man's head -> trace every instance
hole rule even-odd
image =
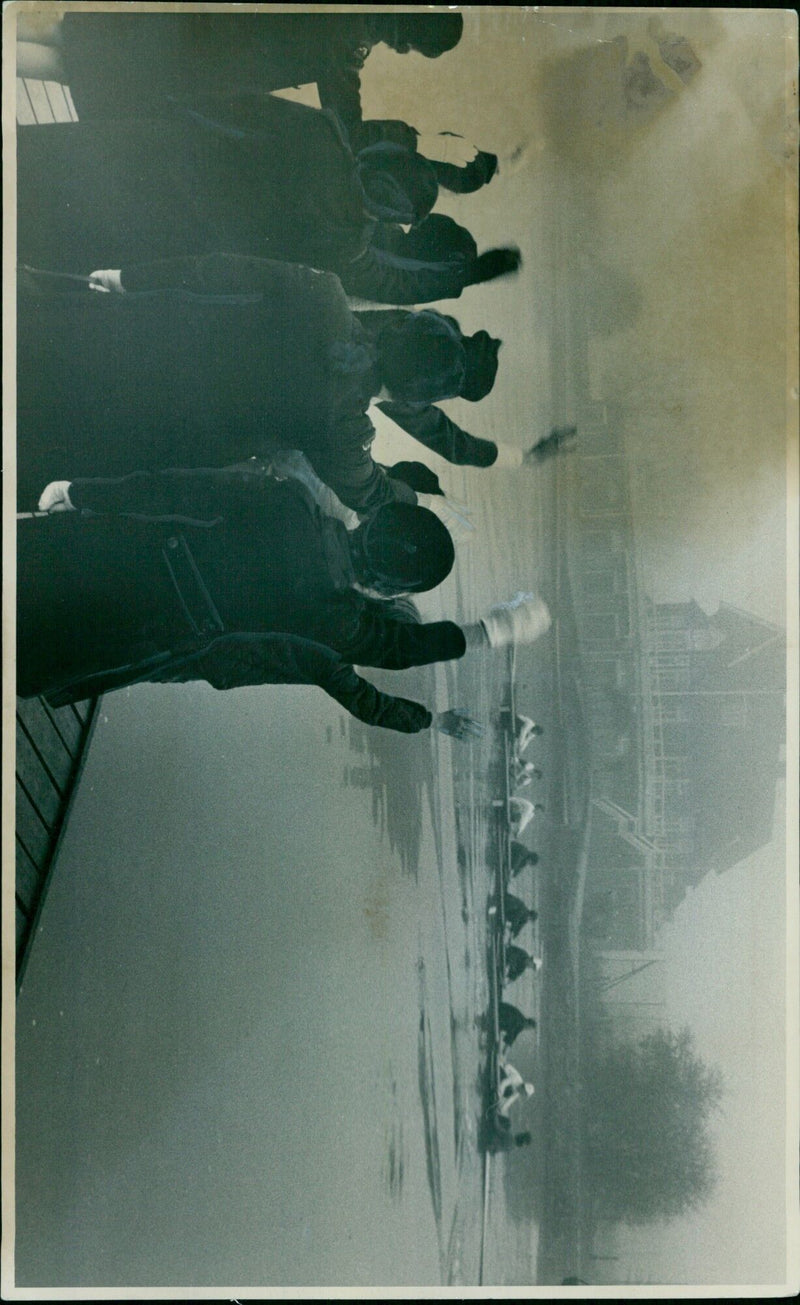
[[[382,329],[376,340],[378,367],[381,379],[394,401],[424,403],[455,397],[460,393],[466,373],[466,358],[462,336],[456,322],[433,310],[408,313],[398,319],[392,313],[392,322]]]
[[[459,396],[475,402],[490,392],[496,377],[500,342],[481,330],[472,336],[464,336],[456,319],[429,309],[409,313],[400,318],[392,314],[392,320],[377,336],[378,365],[381,379],[395,401],[429,403]]]
[[[536,1022],[535,1018],[526,1018],[524,1027],[528,1029],[536,1029]]]
[[[528,1131],[522,1132],[515,1135],[514,1142],[517,1147],[521,1147],[526,1145],[530,1145],[532,1141],[532,1134]]]
[[[383,222],[414,226],[427,217],[436,202],[438,195],[438,183],[433,165],[420,154],[391,142],[382,141],[366,147],[358,153],[356,161],[358,177],[363,191],[365,209],[373,217]]]
[[[523,1086],[524,1094],[529,1098],[533,1096],[535,1092],[534,1084],[527,1082]]]
[[[413,50],[429,58],[435,58],[455,47],[461,38],[463,31],[463,16],[459,13],[438,12],[389,15],[374,15],[379,21],[380,37],[398,53],[407,53]]]
[[[357,580],[377,593],[388,596],[404,593],[419,593],[439,586],[451,571],[455,556],[453,542],[447,529],[434,513],[425,508],[404,503],[392,503],[383,507],[348,536]]]

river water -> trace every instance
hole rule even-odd
[[[439,705],[467,705],[488,727],[483,742],[462,745],[435,734],[409,738],[365,730],[316,690],[286,687],[218,694],[202,686],[141,686],[106,697],[17,1004],[17,1284],[23,1286],[252,1287],[477,1284],[480,1279],[485,1175],[476,1139],[482,1104],[479,1019],[487,1009],[486,906],[493,885],[485,857],[491,810],[487,775],[507,681],[506,656],[469,655],[459,666],[385,677],[395,690]],[[500,180],[478,196],[448,197],[447,211],[469,224],[481,247],[516,238],[527,260],[521,274],[446,305],[469,331],[484,327],[503,337],[498,385],[479,406],[455,400],[447,410],[474,433],[526,447],[572,414],[554,408],[551,359],[554,293],[551,219],[558,180],[524,122],[493,109],[485,130],[504,152]],[[423,606],[424,616],[473,620],[493,602],[545,585],[553,523],[552,466],[518,473],[462,471],[433,460],[449,495],[468,507],[474,529],[459,547],[454,575]],[[501,1156],[489,1174],[483,1282],[533,1282],[537,1228],[507,1217]],[[517,706],[547,723],[548,636],[539,652],[517,660]],[[377,417],[379,461],[419,456],[418,446]],[[526,1011],[536,1011],[535,983],[521,978],[508,996]],[[537,1050],[522,1035],[514,1063],[536,1079]],[[536,1130],[536,1109],[526,1102],[515,1124]],[[464,127],[481,143],[478,108]],[[435,131],[447,125],[433,105],[426,112]],[[528,879],[517,890],[533,901],[537,885]]]
[[[106,697],[18,1004],[17,1271],[19,1285],[395,1285],[478,1281],[484,1186],[476,1133],[481,1112],[479,1018],[487,1009],[486,904],[492,884],[485,859],[490,794],[486,776],[508,670],[505,656],[473,656],[458,667],[388,676],[400,692],[470,707],[489,727],[482,742],[462,745],[435,734],[406,738],[366,729],[314,690],[279,688],[218,694],[199,686],[142,686]],[[455,496],[472,504],[476,536],[460,550],[456,591],[428,603],[459,615],[537,583],[536,554],[547,471],[522,477],[482,473],[480,495],[464,476]],[[506,1221],[499,1159],[492,1180],[485,1271],[488,1281],[526,1281],[536,1231]],[[530,1009],[533,985],[520,980],[512,999]],[[542,707],[520,692],[521,710]]]

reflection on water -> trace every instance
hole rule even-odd
[[[472,1284],[479,1282],[485,1167],[478,1139],[484,1092],[485,1049],[480,1045],[480,1023],[488,1008],[487,902],[494,889],[494,827],[491,802],[497,788],[496,758],[501,706],[508,692],[508,656],[486,652],[440,667],[399,673],[365,672],[379,687],[438,706],[466,705],[487,727],[484,739],[460,746],[433,733],[401,738],[348,721],[346,727],[350,758],[342,769],[343,784],[368,793],[371,820],[420,893],[420,911],[439,917],[420,924],[418,958],[417,1101],[402,1103],[394,1088],[388,1094],[384,1126],[383,1187],[397,1204],[403,1200],[404,1148],[414,1136],[422,1141],[426,1184],[438,1242],[442,1282]],[[457,584],[440,611],[425,612],[427,620],[444,614],[470,620],[488,605],[539,583],[548,551],[538,545],[543,516],[539,511],[550,473],[546,471],[510,484],[483,477],[474,513],[484,535],[480,560],[461,553]],[[516,1226],[506,1215],[506,1198],[500,1178],[506,1161],[499,1157],[492,1189],[493,1220],[489,1228],[493,1281],[530,1280],[533,1225]],[[532,695],[546,679],[523,653],[520,663]],[[471,499],[468,471],[451,473],[463,480],[455,496]],[[537,718],[548,717],[547,703],[535,702]],[[534,707],[523,689],[521,710]]]
[[[385,1152],[383,1175],[383,1183],[384,1189],[396,1205],[402,1197],[406,1161],[403,1120],[398,1095],[398,1085],[393,1066],[389,1065],[388,1084],[389,1100],[387,1108],[389,1116],[384,1128]]]
[[[425,977],[424,963],[420,957],[418,968],[420,983],[420,1009],[418,1039],[418,1073],[419,1091],[423,1117],[427,1174],[440,1250],[440,1259],[442,1254],[442,1181],[436,1106],[436,1094],[433,1049],[430,1021],[426,1010]]]
[[[350,747],[360,758],[359,763],[347,766],[342,774],[344,786],[365,789],[371,793],[371,811],[373,823],[387,839],[392,852],[398,853],[403,872],[416,879],[419,871],[423,801],[432,809],[434,781],[434,757],[429,732],[419,736],[408,736],[370,728],[350,717],[347,726]],[[428,703],[434,699],[433,674],[431,668],[420,668],[404,672],[387,673],[371,670],[366,674],[380,689]]]

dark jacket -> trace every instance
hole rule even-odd
[[[66,12],[61,23],[61,56],[78,118],[82,121],[164,115],[178,103],[193,105],[206,96],[235,96],[244,92],[258,94],[315,82],[321,106],[336,113],[355,146],[388,139],[415,148],[415,129],[400,121],[362,121],[360,73],[376,38],[368,13],[279,13],[263,11],[259,13],[139,13]],[[490,156],[481,154],[463,169],[442,164],[441,183],[460,193],[470,193],[491,179]]]
[[[90,291],[80,282],[22,272],[18,300],[18,368],[17,375],[18,495],[21,508],[33,510],[48,481],[174,467],[222,466],[283,447],[302,449],[319,475],[347,505],[366,514],[395,499],[414,503],[414,491],[386,474],[370,455],[374,428],[366,412],[377,383],[371,375],[340,367],[339,353],[358,346],[362,332],[336,276],[285,263],[221,255],[125,266],[123,295]],[[77,288],[77,293],[41,293],[43,289]]]
[[[459,297],[466,286],[472,284],[477,256],[477,244],[469,231],[445,214],[434,212],[409,231],[390,223],[380,223],[371,232],[369,241],[360,255],[339,270],[347,294],[371,301],[396,305],[426,303]]]
[[[249,256],[289,261],[338,273],[348,294],[379,303],[413,304],[458,296],[475,274],[477,248],[469,232],[442,214],[430,214],[409,231],[391,221],[379,221],[367,212],[357,159],[336,115],[268,95],[212,103],[204,110],[177,109],[171,117],[64,123],[19,128],[17,135],[18,259],[31,266],[75,274],[151,260],[226,251]]]
[[[439,408],[432,404],[414,404],[385,400],[377,404],[378,409],[414,438],[451,464],[473,466],[485,468],[493,465],[497,458],[498,448],[495,442],[471,435],[460,427]]]
[[[511,1045],[525,1028],[529,1026],[527,1018],[512,1004],[504,1002],[499,1002],[499,1026],[507,1046]]]
[[[125,118],[161,114],[177,99],[192,103],[198,95],[269,91],[316,82],[322,106],[336,109],[348,124],[360,122],[360,72],[372,42],[367,15],[363,14],[263,13],[113,13],[67,12],[62,23],[62,57],[78,117],[83,121],[102,118]]]
[[[46,482],[85,475],[120,474],[147,467],[224,465],[286,444],[304,451],[320,476],[347,505],[365,513],[393,500],[414,502],[415,495],[375,463],[370,450],[375,431],[367,411],[380,386],[374,341],[385,317],[406,316],[405,311],[352,313],[337,277],[287,263],[220,254],[123,266],[124,295],[91,292],[86,283],[21,269],[18,302],[18,496],[22,508],[33,508]],[[434,405],[385,402],[377,406],[438,455],[458,464],[492,465],[497,445],[467,434]]]
[[[267,94],[253,104],[245,98],[227,113],[212,118],[186,110],[169,117],[51,124],[19,128],[17,144],[18,254],[21,263],[77,274],[133,262],[225,250],[337,271],[367,250],[376,221],[368,216],[354,155],[334,115]]]
[[[508,982],[513,981],[521,976],[529,966],[530,955],[524,949],[512,945],[505,948],[505,977]]]
[[[530,908],[518,897],[507,892],[503,897],[504,917],[511,929],[511,936],[516,937],[531,918]]]
[[[510,847],[510,857],[511,877],[515,877],[522,872],[530,862],[531,851],[521,843],[512,839]]]
[[[257,467],[138,474],[117,480],[76,480],[69,491],[78,511],[18,523],[18,685],[21,696],[49,695],[58,704],[144,680],[163,681],[205,679],[218,688],[277,682],[319,683],[363,719],[407,731],[427,727],[431,718],[425,707],[373,694],[353,675],[352,664],[400,669],[464,655],[466,641],[459,627],[449,622],[419,624],[387,615],[383,604],[357,594],[346,533],[339,522],[323,518],[302,489],[293,482],[275,483]]]

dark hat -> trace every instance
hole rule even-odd
[[[392,314],[392,320],[379,334],[377,340],[378,361],[380,376],[394,400],[415,403],[428,403],[459,395],[462,391],[466,369],[466,359],[463,338],[456,322],[430,308],[417,312],[410,312],[399,318]]]
[[[400,461],[385,469],[391,478],[402,481],[417,493],[443,495],[439,479],[435,472],[422,463],[415,461]]]
[[[466,359],[466,369],[464,381],[460,393],[461,397],[471,401],[478,401],[487,395],[493,387],[498,367],[498,352],[502,342],[498,339],[493,338],[485,331],[481,330],[470,337],[463,337],[463,343]]]
[[[463,32],[463,17],[461,13],[439,12],[401,14],[386,16],[394,22],[394,31],[390,37],[393,48],[405,51],[412,49],[429,58],[434,58],[454,48],[460,40]]]
[[[438,195],[438,183],[434,169],[430,162],[421,155],[392,142],[382,141],[360,150],[357,156],[357,170],[364,194],[367,211],[381,221],[413,226],[427,217],[436,202]]]
[[[446,578],[453,566],[455,554],[452,538],[441,520],[429,509],[404,503],[391,503],[382,507],[359,530],[363,532],[363,551],[367,566],[376,579],[386,581],[400,592],[422,592],[434,588]]]

